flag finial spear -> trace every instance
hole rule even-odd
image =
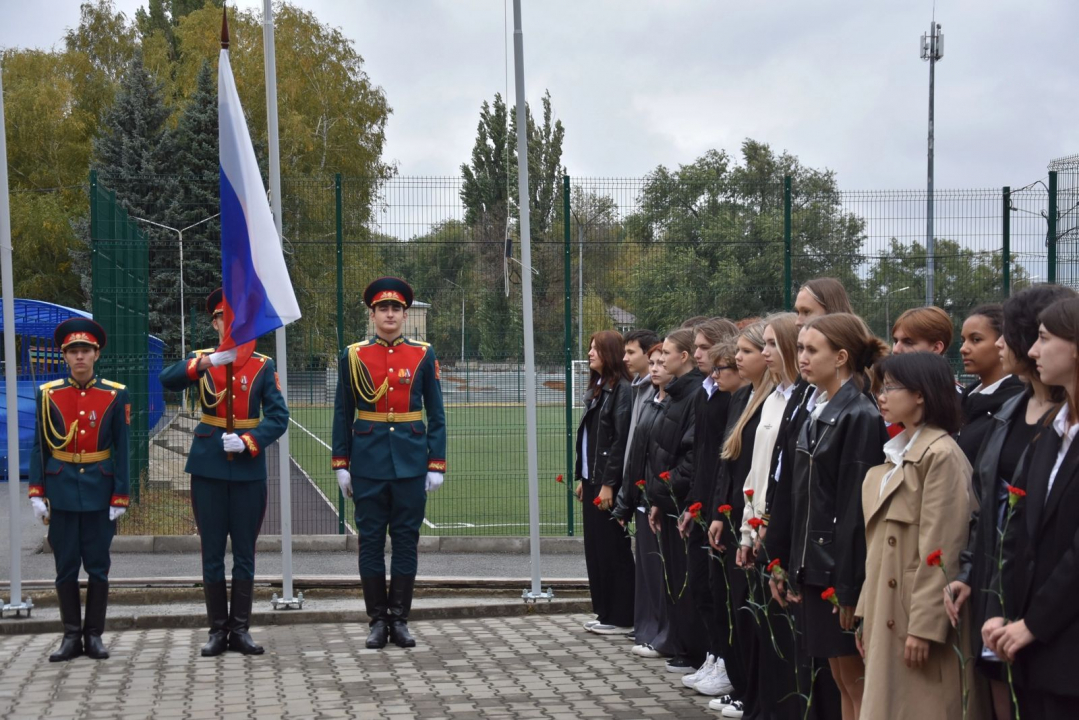
[[[229,46],[229,33],[227,19],[227,9],[223,4],[222,9],[221,45],[221,49],[227,50]]]

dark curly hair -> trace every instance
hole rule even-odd
[[[1048,307],[1058,300],[1076,297],[1076,292],[1067,287],[1053,284],[1039,284],[1023,290],[1008,298],[1003,304],[1003,336],[1005,344],[1010,348],[1024,374],[1028,376],[1036,375],[1036,363],[1028,356],[1028,352],[1038,337],[1039,315]]]

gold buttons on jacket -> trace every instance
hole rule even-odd
[[[897,586],[897,581],[893,578],[888,581],[888,587],[894,590]]]

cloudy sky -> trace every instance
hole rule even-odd
[[[929,0],[523,0],[526,91],[532,104],[549,88],[556,114],[567,128],[563,160],[571,175],[614,177],[640,176],[657,166],[690,162],[710,147],[735,153],[746,136],[798,155],[807,165],[837,170],[841,189],[924,188],[927,121],[928,65],[919,59],[919,43],[934,10]],[[1076,70],[1073,31],[1079,24],[1079,4],[1072,0],[1026,0],[1022,3],[940,0],[935,11],[945,34],[945,58],[937,67],[936,183],[939,188],[1021,186],[1045,176],[1049,159],[1079,152],[1079,130],[1071,90]],[[481,101],[506,88],[513,94],[512,0],[292,0],[351,37],[375,83],[384,87],[393,110],[388,127],[387,155],[404,175],[449,175],[470,155]],[[66,28],[78,23],[77,0],[0,1],[0,46],[58,46]],[[131,16],[144,0],[117,0],[117,6]],[[508,9],[510,69],[505,66]],[[257,0],[241,0],[240,6],[261,6]]]

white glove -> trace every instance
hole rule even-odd
[[[219,352],[211,353],[209,357],[212,366],[221,366],[235,361],[237,357],[237,348],[233,348],[228,350]]]
[[[224,451],[228,453],[242,453],[245,449],[245,445],[242,439],[235,433],[223,433],[222,438]]]
[[[443,484],[444,478],[444,473],[438,472],[428,472],[426,476],[425,489],[428,493],[438,489]]]
[[[348,497],[352,497],[352,492],[351,475],[349,469],[340,468],[335,471],[338,484],[344,496]]]
[[[126,508],[113,506],[109,508],[109,515],[110,521],[116,521],[126,513]]]
[[[49,517],[49,510],[43,499],[40,497],[31,497],[31,503],[35,517],[39,520],[43,522]]]

